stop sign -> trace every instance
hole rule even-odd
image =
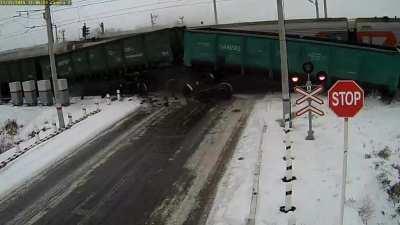
[[[353,117],[359,112],[364,105],[364,92],[362,88],[355,82],[351,80],[339,80],[329,89],[328,94],[328,98],[329,106],[333,112],[334,111],[337,116],[346,118]]]

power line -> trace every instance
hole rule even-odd
[[[140,8],[153,6],[166,4],[169,3],[173,3],[182,2],[182,0],[170,0],[166,1],[153,3],[148,3],[144,4],[136,5],[129,7],[119,8],[121,9],[111,11],[111,12],[124,11],[126,10]],[[113,1],[120,1],[118,0],[106,0],[101,3],[107,3]],[[59,21],[57,22],[62,22],[71,21],[71,19],[66,20]],[[98,14],[91,15],[93,16],[97,15],[101,15],[104,13],[98,13]],[[190,4],[185,4],[188,5]]]
[[[16,32],[11,35],[10,35],[6,37],[1,38],[2,40],[6,40],[12,38],[14,38],[20,36],[25,35],[29,33],[41,31],[42,30],[46,28],[44,27],[39,27],[41,28],[37,27],[33,28],[27,27],[25,31],[21,33],[22,32]]]
[[[133,13],[140,13],[153,11],[158,10],[174,8],[189,6],[205,4],[210,4],[213,2],[209,0],[207,1],[200,1],[189,4],[179,4],[161,7],[148,9],[136,10],[131,10],[123,13],[107,15],[105,16],[96,16],[99,15],[103,15],[103,13],[95,14],[90,17],[77,20],[74,21],[70,20],[58,21],[61,22],[69,22],[67,23],[58,23],[58,27],[66,26],[77,23],[81,23],[83,21],[87,21],[103,19],[107,19],[111,18],[125,15]],[[36,32],[46,27],[43,26],[45,25],[38,25],[31,29],[22,33],[21,33],[14,35],[1,38],[2,39],[7,39],[20,35],[24,35],[31,32]],[[130,9],[138,9],[137,5],[136,7],[130,7],[128,8],[111,11],[109,12],[115,12],[122,11]],[[233,1],[235,0],[220,0],[216,2],[228,2]],[[167,1],[170,2],[178,2],[176,1]],[[140,8],[142,8],[142,6],[139,7]],[[151,4],[154,5],[155,3]],[[166,0],[165,3],[167,2]],[[72,21],[70,22],[67,21]]]
[[[112,2],[119,1],[121,0],[105,0],[98,2],[94,2],[86,4],[81,5],[69,6],[68,6],[64,8],[56,9],[52,10],[52,13],[66,10],[72,9],[89,6],[94,5],[107,3]],[[9,17],[2,18],[1,17],[0,22],[6,22],[10,20],[14,20],[16,19],[23,18],[23,15],[22,17],[21,12],[28,12],[28,10],[23,10],[25,11],[15,11],[20,13],[18,14],[20,15],[16,15]],[[38,13],[29,14],[33,16],[38,15],[42,15],[42,13],[40,12],[45,11],[42,9],[40,10],[33,10],[36,11],[41,11]],[[88,1],[86,0],[81,0],[74,3],[84,2]],[[35,19],[43,18],[41,17],[37,18],[33,17],[29,17]]]
[[[132,13],[136,13],[147,12],[158,10],[173,8],[189,6],[205,4],[210,4],[213,2],[208,0],[206,1],[199,1],[194,3],[188,4],[180,4],[161,7],[148,9],[136,10],[131,10],[123,13],[107,15],[105,16],[101,16],[99,15],[104,15],[103,13],[95,14],[90,17],[82,18],[83,19],[73,21],[73,19],[64,20],[62,21],[58,21],[59,25],[59,26],[63,26],[81,22],[84,21],[88,21],[100,19],[104,19],[125,15]],[[131,7],[112,11],[109,12],[117,12],[132,9],[142,8],[142,6],[139,7],[135,6],[136,7]],[[235,0],[221,0],[217,2],[228,2],[233,1]],[[61,23],[64,22],[69,22],[67,21],[71,21],[73,22],[65,23]]]
[[[52,10],[52,13],[56,13],[58,12],[67,10],[80,8],[89,6],[102,4],[114,2],[118,1],[122,1],[120,0],[103,0],[99,2],[93,2],[85,4],[72,6],[69,6],[65,8],[57,9]],[[183,0],[173,0],[171,1],[166,1],[154,3],[150,3],[139,5],[136,7],[150,6],[163,4],[175,2],[180,2]],[[23,17],[20,15],[13,15],[15,16],[8,17],[1,19],[0,18],[0,25],[4,23],[1,22],[6,22],[10,20],[13,20],[18,19]],[[43,13],[32,13],[31,16],[40,15]],[[81,1],[74,2],[77,3],[88,1],[89,0],[81,0]],[[29,18],[36,19],[42,19],[42,17],[34,18],[36,17],[31,17]],[[42,11],[44,10],[39,10]]]

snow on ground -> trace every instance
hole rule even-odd
[[[219,185],[217,195],[207,221],[208,225],[245,225],[249,216],[252,191],[258,148],[262,149],[261,173],[260,177],[256,221],[256,225],[280,225],[287,224],[287,215],[279,211],[279,207],[284,205],[285,187],[281,180],[284,176],[286,164],[282,159],[284,155],[283,132],[277,120],[281,118],[282,104],[278,95],[267,95],[264,99],[258,100],[251,115],[226,172]],[[400,218],[396,213],[394,204],[390,201],[386,191],[389,186],[399,182],[399,171],[393,165],[400,165],[400,119],[400,102],[387,105],[372,97],[366,99],[366,106],[356,117],[350,120],[350,142],[345,217],[345,225],[363,225],[359,212],[362,207],[371,213],[368,219],[368,225],[395,225],[400,224]],[[343,157],[343,119],[339,118],[324,104],[325,117],[314,118],[315,141],[305,141],[308,127],[308,118],[304,116],[295,119],[292,135],[294,154],[294,173],[297,179],[294,183],[294,203],[297,208],[295,215],[298,225],[337,225],[339,220],[342,163]],[[259,146],[264,122],[267,126],[267,130],[263,135],[263,145]],[[389,152],[387,159],[381,154],[384,148]]]
[[[30,178],[45,170],[51,165],[72,153],[80,146],[84,144],[128,115],[136,110],[140,105],[140,100],[132,97],[131,101],[126,100],[119,102],[115,101],[110,105],[106,105],[105,100],[98,97],[89,97],[84,100],[73,99],[70,106],[64,108],[64,117],[67,124],[67,113],[71,113],[74,120],[82,116],[82,104],[86,105],[87,113],[96,110],[96,102],[100,103],[101,112],[91,116],[51,139],[37,146],[26,153],[0,170],[0,199],[7,194],[22,184],[30,180]],[[24,125],[21,131],[20,137],[24,137],[36,127],[42,128],[46,121],[50,122],[58,120],[55,108],[38,106],[36,107],[14,107],[10,105],[0,105],[0,123],[9,119],[16,119],[18,123]],[[14,148],[0,155],[0,162],[16,152],[16,148]],[[30,139],[21,144],[21,148],[26,147],[35,140]]]

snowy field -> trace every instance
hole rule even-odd
[[[284,205],[285,185],[280,179],[284,177],[286,164],[282,159],[284,155],[283,132],[277,121],[281,116],[282,104],[278,95],[268,95],[257,101],[228,168],[219,184],[216,198],[207,222],[208,225],[247,225],[250,214],[252,191],[254,184],[257,180],[255,175],[258,155],[262,152],[261,169],[259,179],[259,192],[255,195],[257,199],[255,219],[255,225],[287,225],[288,215],[280,212],[279,207]],[[400,102],[395,102],[388,106],[375,98],[366,98],[366,104],[363,110],[354,118],[350,120],[350,142],[346,201],[344,221],[346,225],[400,225],[400,216],[396,210],[400,205],[394,202],[400,200],[400,185],[390,199],[388,190],[399,182],[400,162]],[[294,143],[294,175],[298,178],[294,183],[294,204],[297,208],[294,214],[297,225],[335,225],[339,224],[341,177],[343,154],[343,119],[336,117],[326,104],[322,107],[326,115],[322,117],[315,117],[314,121],[315,141],[305,141],[308,127],[308,119],[304,116],[295,119],[293,132],[291,132]],[[264,124],[267,129],[263,132]],[[295,111],[300,108],[295,106]]]
[[[80,146],[86,143],[111,126],[136,110],[140,105],[140,99],[134,98],[124,100],[120,102],[116,101],[107,106],[105,99],[98,97],[88,97],[83,100],[74,97],[71,101],[71,105],[67,107],[63,107],[64,117],[67,125],[68,121],[67,114],[72,114],[73,121],[83,116],[82,105],[85,105],[88,113],[97,109],[96,102],[98,102],[102,111],[87,118],[76,124],[71,128],[30,150],[0,170],[0,199],[5,195],[22,184],[29,181],[31,177],[35,176],[53,164],[69,155]],[[4,123],[8,120],[13,119],[17,121],[18,125],[22,125],[16,137],[25,141],[20,144],[22,150],[36,140],[28,137],[29,133],[38,128],[48,127],[47,131],[40,133],[54,132],[51,124],[58,121],[55,107],[45,107],[41,106],[31,107],[16,107],[9,105],[0,105],[0,124]],[[0,155],[0,161],[4,160],[17,152],[17,148],[15,147],[1,154]]]

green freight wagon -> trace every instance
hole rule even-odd
[[[146,48],[146,54],[150,67],[154,67],[167,65],[171,65],[174,60],[169,36],[169,29],[164,29],[166,30],[162,30],[146,33],[144,33],[144,45]]]
[[[87,49],[88,53],[88,59],[90,70],[90,74],[96,76],[102,75],[108,72],[107,60],[104,47],[103,45],[95,45],[97,46],[89,47]]]
[[[168,29],[169,33],[170,44],[173,55],[173,57],[175,61],[175,63],[181,63],[183,59],[184,49],[184,44],[183,46],[184,40],[184,32],[185,28],[183,27],[176,27]]]
[[[10,96],[9,95],[9,87],[8,83],[12,80],[11,79],[9,75],[7,63],[0,63],[0,97]]]
[[[7,83],[11,81],[11,76],[10,78],[7,64],[9,63],[6,62],[4,63],[0,63],[0,82],[2,82]]]
[[[71,56],[73,69],[75,77],[79,79],[89,75],[91,71],[90,70],[88,58],[87,54],[88,54],[87,50],[85,49],[80,49],[76,51],[70,53]]]
[[[287,39],[289,74],[303,74],[302,64],[310,60],[314,65],[314,72],[325,71],[328,75],[328,80],[330,84],[336,79],[353,79],[360,82],[384,88],[392,93],[398,89],[400,72],[400,55],[398,51],[386,49],[380,49],[327,41],[292,38]],[[277,36],[267,35],[258,33],[244,32],[240,33],[234,32],[223,31],[212,29],[204,29],[200,30],[187,30],[185,33],[185,47],[184,64],[187,66],[194,66],[197,64],[206,64],[215,69],[222,67],[240,68],[242,74],[251,69],[280,71],[279,41]]]
[[[123,45],[123,50],[124,60],[125,64],[128,69],[132,68],[133,69],[135,68],[146,67],[148,63],[145,51],[144,40],[144,36],[142,35],[137,35],[126,38],[122,41]]]
[[[21,69],[20,65],[18,61],[10,61],[12,62],[8,62],[9,74],[9,75],[11,79],[10,81],[13,82],[18,81],[22,81],[23,79],[22,75],[21,74]],[[24,80],[26,80],[25,78]]]
[[[108,69],[112,71],[119,70],[123,68],[124,66],[124,62],[123,45],[122,47],[123,42],[120,40],[116,40],[118,41],[115,41],[105,44],[104,48],[105,48],[107,60]]]
[[[37,59],[39,62],[40,68],[42,75],[42,79],[46,80],[50,80],[52,76],[51,75],[51,70],[50,65],[49,58],[48,56],[44,56]]]
[[[68,53],[64,53],[66,54],[56,55],[56,60],[57,72],[58,78],[64,78],[69,80],[70,81],[75,78],[76,78],[74,75],[73,65],[71,55]]]
[[[21,69],[20,68],[21,76],[21,80],[19,81],[36,80],[37,80],[38,77],[37,74],[35,60],[35,59],[30,58],[32,59],[27,59],[21,60],[19,61]]]

